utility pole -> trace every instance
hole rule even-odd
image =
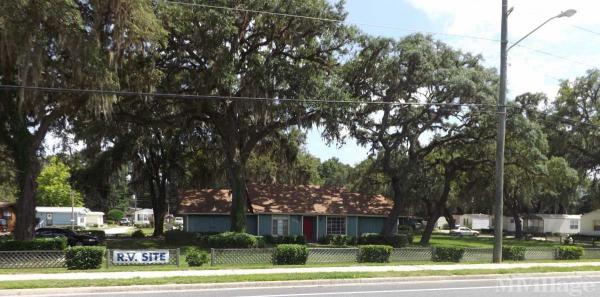
[[[72,211],[71,216],[72,214],[71,221],[71,227],[74,232],[75,228],[75,222],[74,205],[74,200],[73,193],[72,189],[69,191],[71,200]]]
[[[502,260],[503,206],[504,170],[505,131],[506,129],[506,102],[507,80],[507,63],[508,51],[532,34],[552,20],[557,18],[570,17],[574,15],[576,11],[572,9],[566,10],[555,16],[550,18],[537,27],[520,39],[512,44],[508,48],[508,17],[512,9],[508,10],[508,0],[502,0],[501,39],[500,62],[500,86],[497,106],[498,120],[497,127],[498,131],[497,136],[496,161],[495,182],[494,226],[494,238],[493,263],[500,263]]]

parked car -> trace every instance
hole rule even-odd
[[[35,237],[52,237],[65,236],[67,239],[68,246],[91,245],[98,245],[100,241],[96,236],[85,234],[80,234],[68,229],[56,228],[40,228],[35,231]]]
[[[175,217],[174,220],[174,225],[179,226],[181,225],[181,227],[184,223],[183,217]]]
[[[451,230],[450,231],[450,235],[465,236],[477,236],[479,235],[479,231],[473,230],[467,227],[458,227],[458,228]]]
[[[132,225],[132,221],[128,218],[123,218],[119,221],[119,225],[122,226],[130,226]]]

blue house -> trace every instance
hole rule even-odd
[[[37,206],[36,209],[36,218],[37,224],[36,228],[49,227],[62,227],[71,226],[71,220],[74,219],[74,226],[85,227],[86,225],[86,221],[87,215],[90,211],[89,209],[82,207],[49,207]]]
[[[367,195],[348,192],[342,189],[324,188],[312,186],[266,185],[249,184],[247,193],[250,207],[247,214],[247,232],[252,234],[266,236],[304,235],[307,241],[315,241],[329,234],[356,236],[365,233],[377,233],[381,231],[385,220],[393,205],[391,200],[381,195]],[[230,230],[231,192],[227,189],[204,189],[182,191],[178,214],[184,218],[184,227],[186,231],[202,233],[225,232]]]

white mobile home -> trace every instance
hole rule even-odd
[[[581,215],[557,214],[529,214],[521,217],[523,231],[529,233],[549,233],[572,234],[580,233]],[[515,231],[514,219],[511,217],[504,217],[504,230],[511,232]]]
[[[457,224],[464,227],[468,227],[475,230],[487,229],[491,229],[491,222],[492,216],[487,214],[464,214],[460,215],[453,215],[454,218]]]
[[[580,233],[584,235],[596,236],[600,236],[600,209],[581,215]]]
[[[154,221],[154,214],[152,209],[136,209],[134,213],[134,223],[135,225],[139,225],[150,226]]]
[[[91,211],[87,213],[86,221],[86,225],[88,226],[99,227],[104,225],[104,213],[102,212]]]
[[[80,227],[86,227],[86,217],[89,209],[82,207],[77,207],[73,208],[69,207],[36,207],[36,214],[37,228],[46,227],[64,227],[72,225],[71,220],[74,219],[74,225]]]

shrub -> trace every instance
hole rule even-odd
[[[262,236],[254,236],[257,241],[257,246],[255,247],[260,248],[264,248],[266,246],[266,242],[264,237]]]
[[[97,269],[101,267],[102,262],[105,251],[103,247],[87,247],[82,246],[78,247],[71,247],[66,250],[65,257],[65,262],[68,269]]]
[[[209,258],[208,254],[204,251],[200,250],[196,248],[191,248],[193,249],[188,250],[186,257],[186,261],[190,267],[194,267],[201,266],[204,264],[208,263],[209,259]]]
[[[432,261],[437,262],[459,262],[462,258],[466,249],[459,247],[435,247],[433,251]]]
[[[306,263],[308,256],[308,250],[306,246],[297,244],[281,244],[276,247],[273,254],[273,258],[274,264],[281,265],[302,265]]]
[[[365,245],[363,246],[359,246],[358,262],[364,263],[368,262],[375,263],[384,263],[388,262],[392,251],[392,247],[387,245]]]
[[[111,221],[117,222],[123,218],[124,217],[124,213],[122,210],[118,209],[112,209],[108,211],[107,215],[107,219]]]
[[[104,242],[106,238],[106,236],[105,231],[101,230],[87,230],[82,232],[82,233],[92,235],[96,237],[97,237],[100,242]]]
[[[502,256],[503,260],[521,261],[525,260],[525,252],[527,250],[523,247],[510,246],[506,246],[502,248]]]
[[[183,245],[190,244],[194,243],[195,238],[195,234],[193,233],[180,230],[169,230],[164,233],[165,238],[165,242],[169,244]]]
[[[574,246],[561,246],[560,248],[559,246],[557,258],[559,260],[576,260],[580,259],[583,255],[584,251],[582,247]]]
[[[406,234],[396,234],[389,236],[385,236],[381,234],[375,233],[363,233],[358,239],[358,244],[363,245],[389,245],[396,248],[404,247],[408,245],[408,239]]]
[[[26,241],[10,240],[0,241],[0,251],[17,251],[40,250],[63,250],[67,248],[67,238],[63,236],[58,237],[40,238],[36,238],[30,241]]]
[[[206,243],[208,247],[215,248],[254,248],[258,247],[258,239],[254,236],[250,234],[244,233],[228,232],[215,235],[211,235],[206,239]]]
[[[131,235],[132,238],[145,238],[146,236],[142,230],[140,229],[136,229]]]
[[[277,245],[278,244],[305,244],[305,239],[303,235],[298,235],[280,236],[276,236],[268,235],[263,237],[266,243],[271,244]]]

